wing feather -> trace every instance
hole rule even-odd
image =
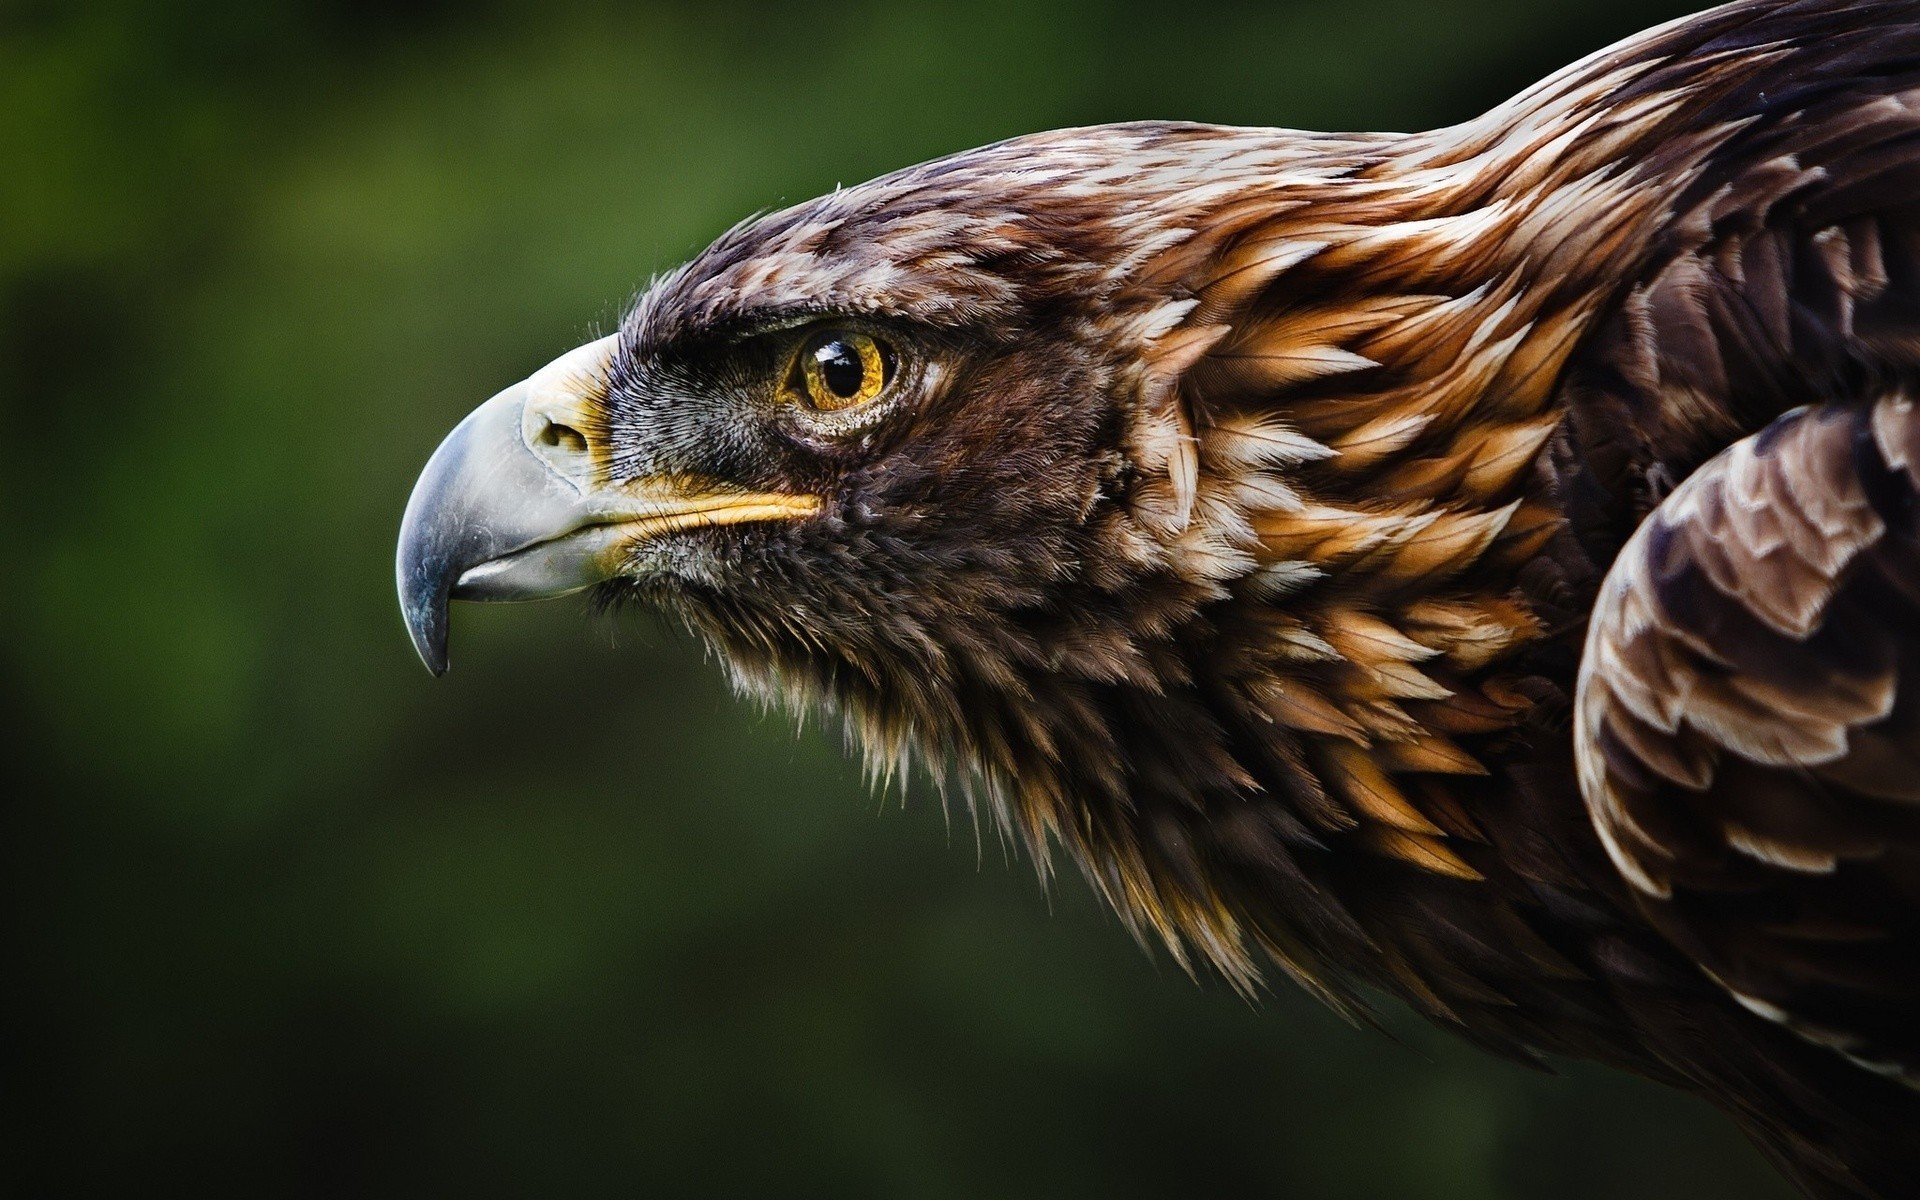
[[[1651,919],[1749,1009],[1875,1069],[1920,1085],[1920,1080],[1920,740],[1920,481],[1909,467],[1908,449],[1920,435],[1920,417],[1904,392],[1867,404],[1792,411],[1709,461],[1661,504],[1633,535],[1607,575],[1589,629],[1576,703],[1576,750],[1582,790],[1594,827]]]

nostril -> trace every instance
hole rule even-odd
[[[540,445],[558,450],[568,455],[584,455],[587,451],[587,439],[578,429],[563,423],[546,419],[536,439]]]

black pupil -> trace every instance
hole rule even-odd
[[[821,376],[828,388],[838,397],[851,398],[860,394],[866,370],[859,354],[845,342],[835,339],[824,344],[815,351],[815,360],[819,367]]]

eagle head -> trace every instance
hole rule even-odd
[[[646,290],[612,334],[577,349],[487,402],[452,433],[425,470],[406,513],[397,566],[405,616],[426,664],[445,669],[448,599],[523,600],[595,587],[609,600],[641,599],[676,614],[716,645],[743,687],[841,713],[875,762],[953,762],[973,781],[1059,800],[1128,802],[1132,758],[1189,773],[1182,790],[1244,783],[1203,714],[1163,700],[1187,682],[1193,615],[1258,566],[1241,509],[1293,497],[1269,469],[1327,453],[1275,424],[1215,464],[1247,469],[1203,486],[1199,445],[1178,385],[1225,334],[1224,310],[1299,255],[1291,239],[1272,240],[1209,289],[1195,274],[1216,261],[1222,226],[1269,217],[1314,144],[1201,126],[1151,124],[1030,136],[918,166],[744,223]],[[1020,807],[1027,833],[1057,833],[1058,806]],[[1122,693],[1161,694],[1151,723]]]

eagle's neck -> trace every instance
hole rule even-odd
[[[1560,680],[1542,675],[1534,651],[1553,634],[1520,581],[1561,531],[1560,507],[1539,464],[1560,424],[1563,370],[1595,319],[1649,256],[1653,239],[1727,130],[1711,117],[1716,98],[1742,81],[1710,61],[1687,66],[1652,39],[1589,59],[1474,123],[1407,137],[1327,138],[1259,130],[1180,129],[1141,136],[1133,182],[1149,198],[1112,218],[1115,245],[1146,238],[1154,254],[1120,256],[1102,286],[1112,306],[1087,324],[1115,362],[1111,399],[1126,413],[1125,468],[1085,517],[1077,575],[1041,598],[929,618],[923,640],[941,647],[937,672],[923,654],[828,660],[814,644],[730,646],[737,678],[752,690],[839,712],[878,776],[920,757],[1045,862],[1060,846],[1132,926],[1250,986],[1262,951],[1322,991],[1353,975],[1416,992],[1423,968],[1356,914],[1346,861],[1378,862],[1377,876],[1472,890],[1506,868],[1474,796],[1520,729],[1563,701]],[[1179,139],[1227,186],[1179,192]]]
[[[1123,914],[1240,980],[1258,947],[1301,974],[1324,979],[1326,963],[1401,983],[1424,973],[1352,916],[1337,858],[1372,857],[1473,890],[1504,867],[1483,800],[1506,785],[1487,778],[1528,727],[1551,728],[1567,682],[1540,657],[1559,617],[1541,605],[1542,560],[1563,533],[1561,503],[1542,464],[1562,423],[1566,366],[1601,314],[1630,283],[1728,128],[1703,115],[1727,80],[1694,72],[1663,82],[1669,59],[1617,53],[1567,72],[1476,123],[1387,143],[1331,144],[1284,187],[1218,209],[1177,252],[1197,264],[1161,303],[1184,311],[1139,352],[1143,384],[1132,396],[1131,457],[1139,472],[1118,507],[1160,556],[1155,613],[1187,612],[1136,638],[1139,658],[1168,657],[1150,694],[1111,689],[1101,705],[1059,703],[1081,693],[1036,677],[996,720],[1027,742],[1119,764],[1117,786],[1086,770],[989,769],[1031,842],[1062,841]],[[1372,940],[1372,961],[1355,966],[1353,945]]]

